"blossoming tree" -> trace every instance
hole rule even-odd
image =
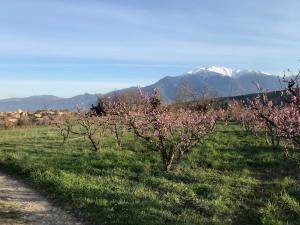
[[[163,164],[163,168],[166,172],[170,170],[175,160],[179,160],[183,155],[187,153],[205,137],[214,130],[216,119],[215,113],[207,114],[199,113],[183,110],[172,111],[166,106],[161,103],[160,97],[158,92],[155,89],[150,98],[142,93],[143,97],[143,103],[136,107],[134,111],[129,114],[129,124],[136,135],[152,145],[156,149],[160,152]]]

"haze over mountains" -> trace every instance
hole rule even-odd
[[[205,90],[206,95],[215,97],[216,96],[225,97],[256,93],[257,89],[254,83],[258,82],[262,87],[271,91],[280,89],[280,85],[278,77],[261,71],[245,70],[234,70],[229,68],[212,66],[208,68],[201,68],[189,71],[181,75],[172,77],[168,76],[151,85],[147,86],[143,88],[145,92],[151,92],[154,88],[158,89],[164,101],[170,103],[175,101],[179,88],[184,84],[189,86],[190,89],[195,92],[200,92]],[[34,96],[26,98],[13,98],[0,100],[0,111],[15,111],[19,109],[30,111],[41,109],[67,109],[71,111],[75,110],[77,104],[87,107],[96,102],[98,98],[97,95],[85,94],[69,98],[61,98],[49,95],[38,96]],[[123,89],[116,92],[130,91],[137,89],[133,87],[134,88]]]
[[[98,98],[97,95],[89,94],[80,95],[70,98],[62,98],[50,95],[45,95],[28,97],[24,98],[12,98],[0,100],[0,111],[5,112],[11,112],[19,110],[17,109],[21,109],[24,111],[35,111],[41,109],[45,109],[62,110],[66,109],[70,111],[75,111],[78,104],[82,107],[89,107],[96,102]]]

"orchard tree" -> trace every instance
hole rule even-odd
[[[129,105],[121,96],[117,95],[112,96],[99,99],[99,102],[102,102],[103,108],[104,113],[107,120],[106,119],[108,127],[108,128],[115,139],[117,147],[121,147],[122,143],[122,138],[124,134],[127,129],[128,128],[127,123],[128,114],[130,106]]]
[[[63,138],[63,143],[65,143],[68,139],[71,134],[82,137],[88,139],[91,144],[93,151],[98,152],[100,151],[103,139],[107,129],[108,125],[108,118],[103,116],[104,117],[99,117],[95,116],[89,111],[84,110],[77,106],[78,112],[73,115],[61,118],[63,119],[57,122],[57,125],[59,132]]]
[[[70,114],[66,115],[64,115],[57,118],[56,122],[56,126],[58,129],[60,135],[62,136],[63,140],[63,144],[65,144],[69,138],[71,133],[72,133],[73,128],[75,125],[76,124],[74,115]]]
[[[256,112],[256,113],[264,122],[268,130],[272,135],[272,144],[279,145],[279,141],[283,139],[284,148],[284,152],[287,157],[294,160],[298,163],[300,163],[299,153],[297,151],[291,154],[291,150],[299,150],[300,146],[300,93],[299,84],[300,72],[296,75],[290,74],[290,76],[284,76],[283,83],[287,84],[286,88],[281,92],[281,97],[282,101],[280,105],[275,105],[270,101],[268,100],[266,92],[264,91],[257,85],[261,93],[253,102],[252,107]]]
[[[200,142],[205,137],[212,132],[215,126],[215,114],[202,114],[184,110],[172,111],[166,106],[162,104],[158,91],[154,90],[151,96],[144,95],[141,91],[143,98],[143,103],[136,107],[134,111],[129,114],[129,124],[136,136],[140,137],[151,145],[160,152],[163,164],[163,168],[166,172],[170,170],[175,160],[179,160],[183,155],[190,152],[192,148]]]

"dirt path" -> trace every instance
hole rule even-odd
[[[44,198],[28,187],[22,183],[0,172],[0,225],[67,225],[83,225],[80,223],[75,221],[73,217],[64,212],[58,208],[52,205]]]

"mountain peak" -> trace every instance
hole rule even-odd
[[[217,66],[210,66],[212,67],[201,68],[195,69],[191,71],[187,72],[187,74],[197,74],[203,72],[210,72],[217,73],[218,75],[231,77],[236,78],[248,73],[266,75],[270,75],[272,74],[263,71],[249,70],[243,70],[233,69],[225,67]]]
[[[232,76],[234,72],[234,70],[230,68],[222,67],[214,66],[210,66],[212,67],[207,68],[208,71],[213,72],[226,76]]]
[[[192,74],[197,73],[204,71],[213,72],[219,74],[223,76],[231,76],[229,77],[233,76],[233,75],[236,71],[230,68],[224,67],[214,66],[210,66],[212,67],[202,68],[196,69],[188,72],[188,74]]]

